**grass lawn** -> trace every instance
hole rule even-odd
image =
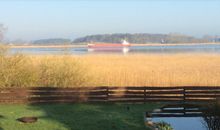
[[[38,105],[0,105],[0,130],[146,130],[144,123],[144,111],[151,110],[160,105],[156,104],[123,104],[101,103],[96,103],[92,104],[85,103],[81,104],[60,104]],[[24,124],[16,121],[16,119],[24,116],[34,116],[39,117],[38,122],[31,124]],[[127,107],[131,108],[128,111]]]

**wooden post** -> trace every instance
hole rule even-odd
[[[110,101],[109,100],[109,87],[106,87],[106,98],[107,96],[106,102]]]
[[[144,87],[144,103],[146,103],[146,87]]]
[[[183,103],[185,103],[186,99],[186,90],[184,86],[183,88]]]
[[[215,99],[216,105],[218,103],[218,99],[217,92],[217,87],[215,85],[215,92],[214,90],[215,94]]]

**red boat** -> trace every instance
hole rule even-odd
[[[131,44],[126,41],[124,39],[123,42],[121,44],[115,43],[104,43],[92,44],[88,44],[88,48],[110,48],[114,49],[114,48],[129,47],[130,45]]]

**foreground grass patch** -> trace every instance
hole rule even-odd
[[[113,130],[111,129],[118,130],[142,130],[146,129],[144,124],[143,113],[148,110],[151,110],[159,105],[155,104],[115,104],[103,103],[101,104],[61,104],[39,105],[0,105],[0,130]],[[23,116],[34,116],[39,117],[39,121],[37,123],[29,124],[25,124],[17,122],[16,119]]]

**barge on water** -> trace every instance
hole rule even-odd
[[[91,44],[91,43],[87,45],[88,47],[88,51],[91,52],[121,52],[125,53],[129,52],[130,43],[125,40],[123,40],[122,43],[99,43]]]

